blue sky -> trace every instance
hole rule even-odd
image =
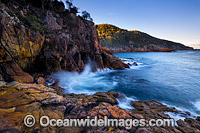
[[[74,5],[78,7],[80,11],[84,11],[84,10],[88,11],[96,24],[100,24],[105,23],[112,24],[124,29],[133,30],[137,30],[145,32],[153,36],[160,38],[182,43],[188,45],[196,44],[200,44],[200,0],[73,0]]]

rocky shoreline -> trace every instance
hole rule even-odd
[[[175,108],[169,107],[158,102],[153,100],[147,101],[132,101],[131,104],[135,109],[127,110],[123,109],[117,106],[118,103],[117,98],[122,98],[123,94],[118,93],[110,91],[106,92],[98,92],[93,95],[75,94],[66,94],[62,93],[62,88],[55,86],[45,86],[41,84],[30,84],[14,82],[9,83],[1,82],[0,93],[0,132],[56,132],[71,132],[76,133],[83,132],[105,132],[109,131],[114,132],[120,132],[153,133],[151,132],[162,133],[174,132],[177,133],[196,133],[200,132],[200,117],[195,118],[197,119],[187,118],[184,120],[177,120],[177,126],[173,127],[134,127],[128,130],[124,128],[113,128],[107,127],[48,127],[44,128],[39,125],[39,118],[44,115],[48,116],[55,119],[65,119],[63,118],[72,119],[83,119],[90,115],[91,119],[98,115],[98,118],[102,118],[104,115],[110,118],[137,119],[145,119],[148,121],[151,119],[166,119],[171,117],[165,112],[170,112],[176,114],[181,114],[187,116],[191,114],[188,112],[181,112]],[[36,119],[36,125],[31,128],[27,128],[24,124],[23,119],[27,114],[32,114]]]
[[[161,49],[145,49],[139,48],[141,49],[133,49],[135,50],[131,49],[123,50],[125,49],[111,49],[112,52],[170,52],[177,51],[177,50],[165,48]]]
[[[155,118],[170,118],[165,112],[180,113],[183,115],[190,115],[189,113],[180,111],[174,108],[168,107],[154,100],[148,101],[132,101],[131,105],[136,109],[126,110],[119,107],[117,99],[124,98],[123,94],[110,91],[106,92],[98,92],[93,95],[75,94],[63,94],[63,88],[57,86],[57,82],[48,87],[45,77],[50,74],[61,70],[81,72],[88,63],[92,61],[92,70],[102,69],[106,68],[113,69],[120,69],[129,68],[129,65],[124,63],[118,58],[113,55],[111,51],[101,46],[97,31],[93,22],[86,20],[82,17],[78,16],[74,12],[64,9],[64,3],[57,1],[50,3],[56,8],[49,8],[45,7],[43,12],[41,8],[35,5],[35,1],[29,0],[15,0],[11,1],[3,0],[0,3],[0,132],[7,132],[11,133],[24,132],[70,132],[74,133],[85,132],[105,132],[109,131],[114,132],[134,132],[138,133],[149,132],[178,132],[182,132],[186,133],[191,132],[200,132],[200,116],[194,119],[188,118],[177,121],[178,126],[174,127],[135,127],[128,130],[124,128],[98,127],[94,128],[90,127],[69,127],[65,128],[61,127],[50,127],[44,128],[39,125],[39,118],[44,115],[57,119],[72,118],[82,119],[88,116],[93,117],[97,116],[100,118],[107,115],[110,118],[139,119],[143,118],[147,120]],[[24,117],[31,113],[36,119],[36,125],[30,129],[24,125]]]
[[[183,51],[187,51],[185,50],[190,51],[199,51],[199,49],[191,49],[189,50],[185,49],[187,50],[179,49],[181,50],[177,49],[176,50],[172,49],[169,49],[165,48],[167,49],[163,49],[151,50],[142,49],[128,50],[116,49],[112,49],[109,51],[116,52],[123,52],[121,53],[125,52],[123,53],[128,52],[170,52]]]

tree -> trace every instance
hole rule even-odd
[[[73,6],[70,10],[70,12],[75,14],[76,15],[77,14],[79,9],[75,6]]]
[[[69,11],[74,14],[77,14],[79,9],[75,6],[74,6],[72,2],[74,0],[66,0],[66,3],[68,6]]]
[[[66,0],[66,3],[68,6],[69,11],[71,9],[73,5],[72,2],[74,0]]]
[[[87,11],[83,11],[82,13],[82,17],[86,20],[88,20],[93,21],[93,20],[90,15]]]

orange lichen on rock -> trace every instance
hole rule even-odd
[[[39,118],[44,115],[48,115],[51,119],[55,118],[56,119],[63,119],[64,117],[63,113],[59,110],[55,109],[51,109],[51,106],[48,106],[44,107],[43,104],[44,100],[46,104],[51,104],[57,101],[61,103],[64,100],[62,96],[57,95],[53,89],[46,87],[42,85],[31,84],[13,83],[15,84],[8,85],[4,87],[0,87],[0,126],[1,124],[0,130],[4,129],[13,128],[18,129],[21,131],[33,131],[36,129],[40,127],[39,124]],[[36,120],[36,124],[33,128],[27,129],[24,124],[23,120],[26,115],[27,115],[30,114],[34,116]]]

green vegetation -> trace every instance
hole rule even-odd
[[[90,15],[87,11],[83,11],[82,13],[82,17],[86,20],[88,20],[93,21],[93,20]]]
[[[37,18],[37,17],[30,14],[29,14],[26,16],[30,18],[30,20],[32,20],[38,23],[42,24],[44,22],[39,18]]]
[[[114,47],[118,46],[123,48],[124,47],[130,45],[135,45],[133,46],[138,47],[142,45],[143,45],[144,42],[148,42],[150,40],[146,40],[146,39],[142,34],[141,32],[137,31],[129,31],[122,29],[119,28],[115,26],[107,24],[99,24],[101,25],[96,25],[97,29],[98,29],[98,33],[100,37],[102,45],[105,47]]]
[[[116,33],[123,33],[128,31],[126,30],[124,30],[117,27],[113,25],[105,24],[99,24],[101,25],[96,25],[96,27],[98,31],[99,36],[102,40],[104,37],[104,39],[108,38],[112,38]]]
[[[153,37],[147,34],[136,30],[130,31],[122,29],[119,28],[113,25],[107,24],[98,24],[100,25],[96,25],[101,42],[102,46],[105,47],[112,49],[131,49],[144,48],[151,49],[152,47],[152,45],[157,47],[158,48],[168,48],[175,49],[179,47],[184,48],[184,45],[180,44],[181,43],[176,43],[160,39]]]
[[[25,24],[26,24],[32,28],[33,29],[38,31],[42,33],[46,30],[45,29],[43,25],[43,21],[39,18],[38,18],[35,16],[28,14],[25,18]]]
[[[66,4],[68,5],[68,8],[71,13],[77,14],[79,9],[77,8],[79,7],[74,6],[72,2],[74,0],[66,0]]]
[[[22,22],[26,25],[35,30],[38,31],[43,34],[44,32],[48,32],[48,30],[44,24],[43,23],[42,19],[39,18],[33,15],[29,14],[25,15],[27,16],[22,16],[19,12],[15,14],[17,15],[17,16],[20,20]]]

